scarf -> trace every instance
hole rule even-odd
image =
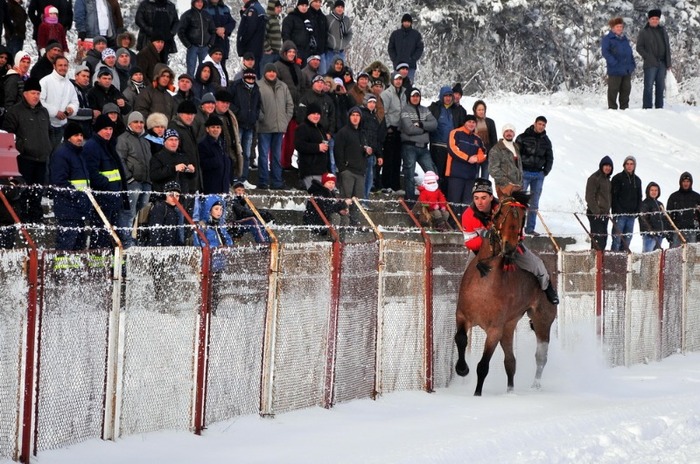
[[[514,142],[512,140],[510,141],[503,139],[503,143],[507,149],[508,149],[513,153],[514,159],[517,159],[518,156],[514,146]]]
[[[305,19],[304,21],[304,25],[309,36],[309,47],[311,51],[315,51],[317,49],[317,45],[316,38],[315,38],[313,25],[309,19]]]
[[[343,40],[347,34],[346,26],[343,20],[344,19],[344,15],[342,15],[338,16],[334,11],[330,13],[332,17],[339,22],[339,26],[340,36],[341,40]]]
[[[50,24],[57,24],[58,22],[58,17],[47,16],[43,19],[45,23]]]

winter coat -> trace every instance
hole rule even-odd
[[[212,45],[214,41],[215,31],[214,22],[210,15],[203,9],[201,11],[193,7],[183,13],[179,21],[178,37],[185,47],[189,49],[193,46],[202,47],[208,47]]]
[[[607,72],[608,76],[627,76],[632,74],[636,66],[630,43],[626,35],[618,35],[611,31],[603,37],[601,45],[602,54],[606,61],[607,67]]]
[[[280,51],[282,44],[281,21],[280,16],[275,14],[275,0],[268,0],[266,9],[267,17],[265,36],[263,47],[264,53],[273,53],[277,54]]]
[[[148,221],[148,225],[150,229],[147,244],[149,246],[181,246],[185,245],[184,227],[184,218],[177,206],[169,204],[162,200],[155,203],[149,214]]]
[[[650,182],[645,189],[645,193],[646,197],[641,204],[639,220],[640,228],[640,232],[654,232],[661,233],[672,230],[663,213],[663,205],[658,199],[661,194],[660,186],[654,182]],[[651,198],[649,192],[651,187],[655,187],[659,190],[657,198]]]
[[[612,214],[636,214],[640,211],[641,203],[643,199],[642,194],[641,179],[633,173],[629,173],[624,170],[612,177],[611,184]],[[623,163],[623,168],[626,161],[635,158],[627,156]]]
[[[229,83],[228,74],[227,70],[223,65],[223,61],[217,64],[208,54],[200,66],[201,67],[204,63],[208,63],[211,67],[211,82],[215,84],[220,87],[227,87]]]
[[[21,204],[26,202],[24,192],[24,186],[17,184],[17,180],[6,177],[0,177],[0,189],[7,199],[11,206],[16,212],[21,210]],[[0,201],[0,226],[7,226],[15,224],[14,219],[11,214],[2,201]]]
[[[37,39],[37,47],[41,50],[47,46],[49,42],[53,40],[57,42],[62,46],[65,53],[68,53],[68,47],[65,30],[60,23],[54,24],[50,24],[43,21],[39,27]]]
[[[660,25],[653,29],[648,23],[639,33],[637,40],[636,51],[643,57],[643,69],[658,67],[672,68],[670,43],[668,35],[665,27]]]
[[[296,128],[294,140],[294,146],[298,153],[298,165],[299,177],[302,178],[309,176],[319,176],[330,171],[330,158],[328,152],[321,152],[319,149],[319,144],[326,140],[323,129],[307,120]]]
[[[328,51],[338,52],[342,52],[349,47],[353,35],[352,28],[352,19],[344,14],[340,17],[337,17],[333,11],[326,16],[327,24],[327,43],[326,47]],[[341,21],[344,25],[345,35],[341,35]]]
[[[246,130],[250,130],[254,129],[260,117],[261,107],[261,95],[259,86],[255,83],[250,87],[242,80],[236,80],[229,87],[229,92],[232,96],[231,109],[235,115],[238,121],[239,127]]]
[[[224,4],[224,2],[220,0],[217,5],[212,5],[207,3],[204,9],[212,18],[215,28],[222,27],[224,28],[224,37],[222,38],[215,34],[213,46],[221,48],[223,52],[223,59],[226,60],[229,58],[230,50],[230,37],[236,25],[236,20],[232,17],[230,8]]]
[[[96,0],[76,0],[74,7],[74,11],[76,30],[80,33],[85,33],[85,37],[90,38],[101,35],[99,29]],[[121,10],[118,0],[107,0],[108,9],[107,9],[109,24],[108,32],[105,37],[109,40],[115,39],[119,32],[124,26]],[[132,41],[132,46],[135,45]]]
[[[385,118],[388,129],[389,128],[397,129],[399,125],[401,116],[401,111],[404,105],[406,105],[407,101],[406,89],[402,87],[397,90],[393,85],[391,85],[381,93],[381,97],[385,111]]]
[[[160,55],[155,48],[152,42],[148,42],[143,49],[138,52],[137,57],[136,64],[140,67],[143,72],[144,78],[144,82],[150,82],[154,80],[155,76],[155,68],[157,64],[162,63]]]
[[[216,139],[208,135],[198,143],[202,171],[203,183],[202,192],[205,194],[225,194],[229,193],[233,177],[234,162],[227,153],[224,144],[223,136]]]
[[[379,68],[380,70],[380,74],[379,78],[382,82],[385,88],[391,84],[391,75],[389,69],[382,62],[377,60],[373,62],[363,70],[370,75],[370,80],[372,75],[372,69]]]
[[[144,82],[138,85],[134,83],[130,78],[126,87],[123,93],[124,97],[133,108],[136,98],[146,87]]]
[[[332,214],[340,214],[341,211],[348,211],[348,206],[343,199],[338,199],[335,191],[332,191],[323,186],[318,180],[313,179],[311,185],[307,191],[314,199],[323,213],[329,221]],[[307,202],[306,209],[303,216],[303,223],[306,225],[317,225],[322,226],[325,224],[311,202]]]
[[[336,133],[340,129],[345,126],[348,120],[345,116],[353,105],[352,99],[346,94],[330,93],[329,95],[333,102],[335,117],[335,127],[331,129],[331,133]]]
[[[13,38],[20,38],[24,40],[26,36],[26,25],[28,17],[27,13],[22,5],[14,1],[8,1],[7,6],[8,10],[4,21],[6,41]]]
[[[289,89],[295,106],[298,106],[302,92],[303,78],[299,65],[294,62],[288,62],[285,55],[288,50],[294,48],[294,44],[289,41],[285,41],[280,52],[281,59],[276,62],[275,66],[277,70],[277,79],[285,83]]]
[[[233,246],[233,241],[226,228],[224,223],[225,213],[225,204],[221,196],[216,195],[208,195],[199,204],[199,214],[197,215],[199,219],[199,225],[205,235],[210,247],[227,246]],[[220,203],[223,209],[221,217],[217,220],[213,219],[211,215],[211,209],[217,202]],[[194,245],[204,247],[205,245],[200,239],[198,234],[194,233]],[[219,263],[220,267],[215,265],[213,270],[221,270],[223,263]]]
[[[98,79],[98,75],[100,71],[104,68],[108,69],[111,73],[112,77],[112,83],[117,89],[121,91],[122,87],[121,76],[117,71],[115,67],[110,67],[102,61],[101,61],[95,65],[95,66],[91,81],[94,86]]]
[[[38,162],[47,162],[52,149],[52,145],[49,136],[50,119],[47,109],[39,102],[33,109],[27,104],[26,100],[22,97],[20,102],[8,108],[3,121],[2,129],[15,135],[16,147],[20,156],[26,159]]]
[[[419,194],[417,202],[427,207],[431,210],[438,209],[446,209],[447,204],[447,200],[443,192],[439,188],[431,192],[421,185],[416,188],[418,188]]]
[[[438,122],[437,129],[432,133],[430,138],[432,143],[439,143],[446,144],[448,140],[450,132],[454,129],[464,125],[466,118],[466,111],[460,106],[453,104],[446,108],[443,103],[443,98],[449,88],[443,87],[440,91],[437,101],[431,103],[428,109]],[[449,121],[451,124],[443,124]]]
[[[418,60],[422,57],[424,46],[421,33],[411,27],[407,28],[402,27],[392,32],[390,36],[388,47],[388,52],[395,69],[399,64],[404,63],[408,64],[410,69],[416,69]]]
[[[108,89],[100,85],[94,85],[88,92],[88,101],[91,108],[101,112],[105,104],[110,103],[116,103],[118,99],[122,98],[126,100],[123,95],[114,85],[110,85]],[[121,115],[125,116],[131,112],[131,106],[127,102],[120,110]]]
[[[491,213],[487,214],[480,211],[473,203],[467,208],[462,216],[462,227],[465,240],[465,247],[477,254],[482,244],[482,236],[484,236],[486,231],[490,228],[493,214],[499,204],[498,200],[494,198],[491,205]]]
[[[335,137],[334,151],[334,155],[338,172],[349,171],[355,174],[365,176],[367,162],[364,150],[365,143],[362,138],[362,133],[360,128],[355,128],[348,122],[343,128],[338,131]]]
[[[553,164],[553,157],[552,144],[545,131],[540,133],[536,133],[532,125],[516,138],[516,142],[520,147],[523,168],[525,171],[536,172],[543,171],[545,176],[551,171]]]
[[[45,53],[42,57],[38,59],[35,65],[31,68],[29,76],[40,80],[42,78],[52,73],[54,69],[53,63],[49,60]]]
[[[194,193],[197,191],[201,191],[201,187],[203,183],[200,157],[197,138],[194,123],[188,126],[181,120],[178,114],[168,124],[168,129],[174,129],[178,132],[180,139],[178,150],[183,153],[188,157],[195,168],[195,174],[189,185],[189,190],[182,193]]]
[[[117,138],[116,150],[122,161],[127,179],[127,184],[136,181],[142,183],[150,183],[150,163],[152,155],[149,143],[144,137],[145,133],[137,134],[128,129]]]
[[[83,155],[90,172],[95,172],[99,173],[91,183],[91,187],[96,191],[111,192],[122,192],[118,194],[114,193],[95,194],[98,204],[107,212],[112,212],[124,209],[129,209],[129,200],[127,194],[127,178],[120,158],[111,140],[105,140],[96,133],[83,146]]]
[[[455,129],[450,133],[448,147],[448,153],[446,169],[445,173],[446,177],[452,177],[464,179],[474,179],[478,177],[480,166],[487,158],[485,148],[480,138],[474,133],[469,133],[465,126]],[[477,163],[469,164],[468,159],[472,156],[477,156]]]
[[[225,113],[214,112],[223,122],[222,131],[220,137],[223,141],[226,152],[233,162],[232,178],[241,178],[243,169],[243,152],[240,140],[240,135],[238,123],[233,113],[230,109]]]
[[[151,113],[158,112],[164,114],[169,120],[176,115],[177,108],[173,96],[167,91],[171,88],[162,88],[157,82],[159,78],[162,74],[167,72],[173,75],[172,69],[160,62],[155,68],[155,75],[151,85],[146,85],[145,89],[137,96],[134,105],[134,110],[140,112],[146,120]]]
[[[59,188],[53,195],[54,203],[53,210],[58,220],[79,220],[89,217],[92,206],[87,196],[82,190],[90,187],[91,175],[82,151],[82,147],[76,146],[66,140],[52,153],[49,165],[49,184]]]
[[[297,6],[293,11],[286,16],[282,22],[282,37],[283,41],[292,41],[296,46],[297,53],[303,62],[316,51],[311,49],[311,40],[312,34],[308,29],[312,29],[311,17],[309,13],[301,13]]]
[[[362,139],[364,144],[372,148],[372,154],[378,158],[383,158],[383,147],[386,136],[387,130],[385,122],[383,119],[379,119],[377,110],[372,112],[365,107],[361,108],[362,114],[361,125]]]
[[[214,93],[221,88],[220,84],[214,81],[213,78],[217,72],[212,63],[201,63],[196,72],[195,79],[193,83],[192,90],[195,96],[195,98],[201,102],[203,95],[207,93]],[[210,68],[210,77],[208,81],[204,82],[201,76],[204,67]]]
[[[602,167],[607,164],[613,165],[612,159],[608,156],[604,156],[599,163],[599,169],[590,176],[587,181],[585,193],[588,214],[596,215],[609,216],[612,205],[612,197],[611,174],[605,174]],[[490,167],[493,173],[492,163]]]
[[[399,125],[402,143],[413,145],[418,147],[427,148],[430,138],[430,132],[437,130],[437,120],[430,112],[427,107],[420,105],[415,106],[410,104],[407,104],[402,107]]]
[[[294,103],[290,92],[286,84],[278,79],[271,82],[264,77],[258,81],[261,95],[261,112],[258,124],[258,133],[285,133],[290,120],[294,114]]]
[[[693,179],[689,172],[684,172],[679,179],[679,190],[671,194],[667,202],[667,210],[677,228],[681,230],[696,229],[696,224],[700,219],[700,215],[696,209],[700,203],[700,193],[695,192],[692,188],[692,183]],[[690,178],[691,183],[688,189],[684,190],[682,186],[682,178]]]
[[[93,49],[87,51],[83,63],[89,68],[91,76],[94,75],[94,71],[97,64],[101,62],[101,53]]]
[[[36,41],[39,27],[42,22],[42,16],[46,7],[49,6],[53,6],[57,8],[58,12],[58,18],[59,22],[64,28],[66,32],[71,29],[74,17],[74,12],[72,0],[31,0],[28,5],[27,10],[29,18],[34,26],[33,39]]]
[[[174,3],[168,0],[143,0],[138,6],[135,17],[135,23],[139,28],[139,32],[137,42],[137,49],[141,50],[148,44],[152,42],[151,38],[154,34],[158,34],[165,38],[165,42],[164,53],[168,54],[177,52],[177,49],[174,38],[178,31],[179,27],[179,20],[176,7]]]
[[[265,39],[266,23],[266,17],[265,10],[257,0],[248,0],[243,6],[241,10],[241,19],[237,33],[236,46],[238,55],[242,57],[247,52],[252,52],[258,62],[261,58],[263,53],[263,44]]]
[[[84,88],[78,85],[73,79],[70,80],[75,90],[78,102],[78,108],[67,120],[88,124],[92,124],[93,115],[92,110],[89,105],[88,93],[91,88],[90,84]]]
[[[310,104],[317,104],[321,109],[321,117],[319,125],[324,132],[333,134],[336,130],[336,117],[337,117],[335,105],[332,97],[325,93],[317,93],[312,89],[305,91],[300,100],[296,113],[296,119],[299,124],[306,122],[307,108]]]
[[[195,181],[196,173],[182,172],[175,171],[175,166],[182,163],[195,165],[194,157],[190,154],[179,151],[174,153],[164,148],[157,152],[151,150],[153,154],[151,158],[150,167],[150,173],[153,190],[157,192],[163,192],[165,184],[171,181],[176,181],[181,187],[183,193],[193,193],[192,185]]]
[[[78,98],[74,87],[68,78],[61,76],[55,71],[40,81],[41,89],[42,87],[40,100],[42,104],[48,111],[50,118],[50,123],[52,127],[61,127],[68,123],[67,119],[59,120],[56,116],[59,111],[64,111],[70,107],[74,113],[78,110],[79,106]]]
[[[504,187],[511,184],[522,186],[522,164],[518,144],[513,144],[516,153],[513,153],[504,143],[502,138],[488,153],[490,175],[494,178],[495,184],[499,187]]]

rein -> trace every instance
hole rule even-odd
[[[503,207],[508,206],[510,207],[508,211],[516,218],[516,207],[523,210],[528,209],[526,205],[510,197],[506,197],[499,205],[493,219],[488,235],[491,252],[491,256],[479,260],[476,266],[483,278],[491,269],[487,263],[499,257],[505,258],[504,270],[514,270],[515,266],[512,262],[512,253],[507,255],[504,249],[500,247],[502,241],[501,230],[508,217],[503,211]],[[524,224],[524,215],[518,231],[518,236],[522,235]]]

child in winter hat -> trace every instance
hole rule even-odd
[[[422,184],[418,187],[419,193],[418,200],[414,209],[414,214],[417,214],[421,223],[424,227],[433,228],[442,231],[446,231],[451,229],[447,221],[449,220],[449,213],[447,210],[447,201],[445,196],[438,186],[439,176],[432,171],[427,171],[424,176]]]

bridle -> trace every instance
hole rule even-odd
[[[509,217],[518,218],[518,209],[525,211],[527,206],[511,197],[506,197],[499,204],[492,220],[492,224],[488,233],[489,245],[492,253],[489,257],[480,259],[477,266],[483,277],[491,268],[485,263],[499,257],[505,258],[504,269],[506,270],[514,268],[512,261],[512,257],[518,247],[515,247],[511,250],[507,250],[502,245],[503,241],[502,236],[502,229]],[[522,236],[525,220],[525,215],[521,214],[518,232],[518,237]]]

